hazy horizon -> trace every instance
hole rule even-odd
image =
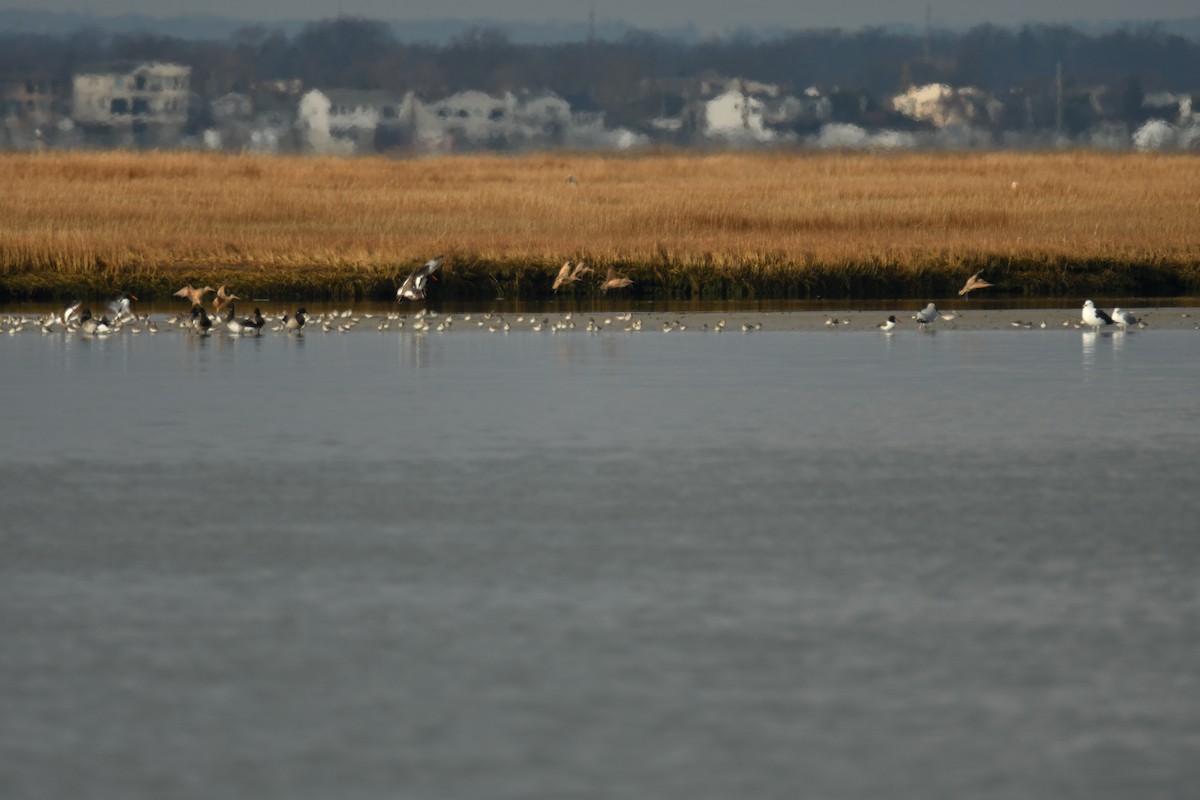
[[[82,0],[43,0],[33,9],[28,0],[0,0],[0,11],[28,11],[111,17],[133,14],[159,18],[214,16],[249,22],[304,21],[347,15],[402,22],[437,21],[585,24],[593,14],[597,25],[620,23],[650,29],[692,27],[705,34],[718,34],[744,28],[805,28],[904,25],[923,26],[928,16],[934,26],[958,27],[989,23],[998,25],[1145,22],[1196,19],[1200,10],[1189,0],[1042,0],[1018,0],[1001,6],[981,0],[964,0],[950,5],[911,0],[898,3],[881,0],[855,0],[813,8],[798,7],[787,0],[747,0],[734,4],[715,0],[669,1],[652,4],[630,0],[564,3],[551,0],[510,0],[504,3],[483,3],[470,0],[412,0],[399,7],[386,0],[302,0],[289,4],[249,0],[210,0],[202,10],[179,0],[107,0],[99,3]]]

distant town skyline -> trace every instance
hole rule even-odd
[[[201,8],[182,0],[38,0],[0,0],[0,11],[29,10],[109,16],[139,14],[154,17],[180,17],[201,14],[264,22],[329,18],[340,14],[395,21],[452,20],[510,23],[533,22],[585,23],[592,14],[598,24],[620,22],[643,28],[674,28],[692,26],[704,33],[718,34],[744,28],[778,27],[792,29],[835,27],[852,29],[880,25],[924,26],[927,15],[934,26],[962,27],[986,23],[1008,26],[1026,23],[1088,23],[1160,21],[1168,27],[1171,20],[1200,18],[1200,10],[1193,0],[1016,0],[1003,4],[982,0],[958,0],[952,3],[921,0],[847,0],[834,4],[798,4],[789,0],[661,0],[652,4],[637,0],[513,0],[481,3],[477,0],[406,0],[402,5],[388,0],[296,0],[287,4],[257,0],[210,0]]]

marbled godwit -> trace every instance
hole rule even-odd
[[[188,300],[192,306],[201,304],[206,293],[215,291],[207,285],[197,290],[189,284],[176,292],[173,296],[184,298]]]
[[[632,285],[633,281],[626,277],[618,277],[614,267],[610,266],[608,269],[606,278],[600,287],[601,291],[606,293],[610,289],[614,289],[625,288]]]
[[[968,295],[973,290],[994,286],[985,281],[980,277],[982,273],[981,271],[968,278],[962,289],[957,293],[961,296]]]

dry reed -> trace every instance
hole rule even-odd
[[[1200,161],[1193,156],[1094,153],[896,154],[780,152],[742,154],[669,152],[635,157],[572,152],[522,156],[483,155],[413,159],[237,156],[190,153],[45,153],[0,155],[0,296],[30,296],[137,284],[150,294],[187,279],[277,288],[316,295],[385,296],[404,272],[435,253],[449,256],[444,291],[462,294],[486,291],[543,292],[564,258],[588,258],[599,270],[611,264],[636,279],[636,290],[677,295],[941,295],[952,291],[966,274],[981,268],[1012,292],[1055,293],[1077,290],[1184,292],[1200,288]]]

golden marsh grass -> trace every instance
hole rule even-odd
[[[891,154],[787,152],[715,153],[480,155],[413,159],[240,156],[190,153],[48,152],[0,155],[0,296],[29,296],[136,285],[149,295],[190,279],[321,295],[386,296],[401,274],[436,253],[449,256],[442,289],[451,293],[544,292],[562,260],[586,257],[599,271],[612,264],[633,278],[640,293],[728,296],[944,295],[957,289],[965,275],[980,268],[1009,292],[1044,294],[1077,290],[1187,292],[1200,287],[1200,160],[1193,156],[1097,153]]]

